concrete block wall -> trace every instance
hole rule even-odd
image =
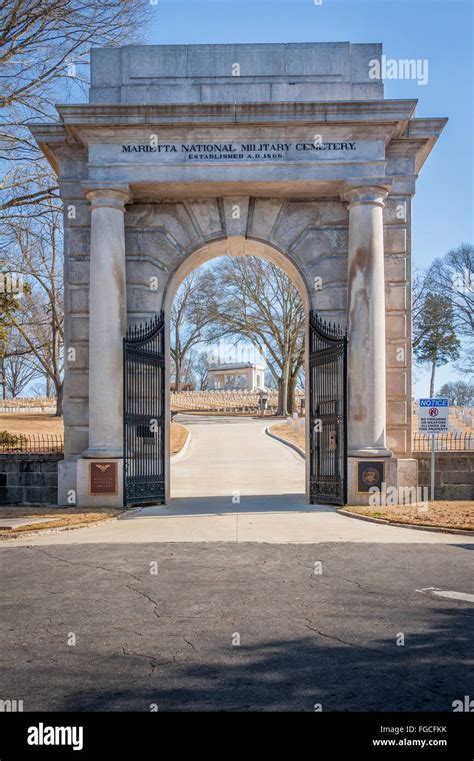
[[[0,505],[13,505],[46,504],[53,505],[57,504],[58,462],[63,459],[63,455],[51,454],[9,454],[0,456]]]
[[[435,464],[435,494],[437,499],[452,500],[474,500],[474,451],[451,451],[449,452],[437,452]],[[412,456],[418,460],[419,486],[429,486],[431,470],[431,453],[425,452],[415,452]]]

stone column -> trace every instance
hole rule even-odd
[[[89,446],[83,456],[87,458],[123,458],[123,338],[125,334],[127,320],[124,217],[125,205],[129,198],[127,190],[118,188],[101,188],[86,191],[86,195],[91,204],[90,296],[89,311]]]
[[[385,298],[383,219],[384,201],[389,192],[384,185],[359,185],[345,188],[345,199],[349,201],[348,293],[348,384],[349,392],[348,415],[348,456],[353,457],[384,457],[392,454],[386,446],[386,397]]]

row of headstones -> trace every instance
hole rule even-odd
[[[472,428],[473,424],[474,412],[472,408],[465,407],[461,408],[455,408],[455,417],[466,425]]]
[[[14,414],[18,413],[22,414],[26,413],[33,414],[54,413],[56,409],[56,404],[50,404],[48,405],[35,407],[18,405],[14,406],[2,405],[0,407],[0,413],[9,414]]]
[[[253,410],[258,408],[260,398],[258,394],[251,392],[223,391],[198,391],[200,392],[186,391],[177,393],[171,392],[171,404],[176,407],[181,406],[189,408],[190,406],[199,409],[214,409],[235,410],[242,409],[245,411]],[[268,395],[268,406],[271,407],[275,406],[277,401],[277,393]]]

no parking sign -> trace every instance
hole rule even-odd
[[[418,418],[419,428],[419,432],[429,434],[444,433],[449,431],[449,402],[447,398],[427,398],[419,400]]]

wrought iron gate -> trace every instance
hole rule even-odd
[[[343,505],[347,502],[347,337],[345,332],[336,325],[321,321],[315,312],[311,312],[309,328],[309,364],[310,376],[309,380],[310,408],[309,422],[310,428],[310,503],[317,503]]]
[[[162,312],[148,323],[129,327],[124,343],[124,499],[127,506],[136,504],[153,503],[163,504],[165,500],[165,367],[164,316]]]

